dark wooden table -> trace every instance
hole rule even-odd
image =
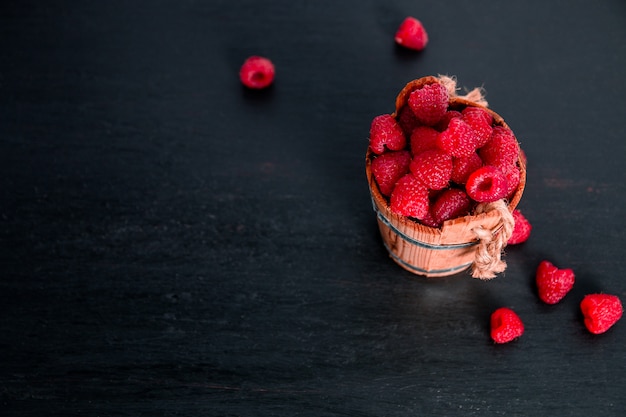
[[[622,0],[501,2],[327,1],[6,1],[0,7],[0,416],[400,416],[415,415],[626,416],[626,321],[597,337],[585,331],[578,305],[587,292],[608,292],[626,299],[624,252],[626,219],[626,82],[626,6]],[[514,129],[528,157],[528,183],[520,207],[535,227],[528,243],[506,249],[507,271],[489,283],[473,279],[466,273],[440,279],[418,278],[389,260],[377,230],[363,167],[369,126],[372,117],[393,111],[395,95],[411,79],[436,74],[456,75],[461,87],[485,86],[489,103]],[[533,272],[543,258],[574,270],[578,281],[572,292],[556,306],[543,305],[536,295]],[[244,90],[238,79],[239,67],[249,54],[271,57],[278,71],[273,88],[258,92]],[[514,308],[526,323],[525,335],[508,345],[495,345],[489,338],[489,314],[500,305]],[[392,37],[401,20],[410,14],[422,20],[430,34],[428,49],[418,54],[396,47]]]

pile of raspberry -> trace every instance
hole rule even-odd
[[[599,335],[608,331],[623,317],[623,306],[619,297],[615,295],[606,293],[591,293],[584,296],[579,306],[585,326],[589,332],[595,335]],[[554,305],[558,303],[573,289],[575,282],[575,275],[573,270],[569,268],[559,268],[547,260],[542,260],[536,270],[535,279],[538,298],[548,305]],[[515,311],[507,307],[500,307],[493,312],[490,319],[490,335],[495,343],[508,343],[522,336],[525,329],[523,321]]]
[[[450,104],[450,94],[444,85],[435,82],[416,89],[409,94],[407,104],[395,113],[376,116],[372,121],[370,129],[369,147],[372,155],[371,171],[382,195],[389,199],[391,209],[394,213],[414,219],[427,226],[440,227],[444,221],[471,214],[477,204],[512,198],[520,183],[520,149],[516,137],[509,128],[496,123],[491,113],[482,106]]]

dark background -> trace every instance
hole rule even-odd
[[[626,301],[624,252],[626,124],[626,3],[622,1],[310,1],[62,1],[5,1],[0,6],[0,414],[4,416],[319,416],[502,415],[617,416],[626,414],[626,324],[622,321],[604,335],[593,336],[584,329],[578,303],[587,292],[609,292]],[[455,75],[463,87],[484,86],[490,106],[511,125],[528,157],[528,185],[519,207],[535,227],[528,243],[507,249],[508,270],[491,282],[474,281],[467,273],[441,279],[418,278],[390,261],[379,237],[365,177],[364,160],[370,121],[375,115],[392,112],[396,93],[411,79],[438,74]],[[572,292],[556,306],[543,305],[534,292],[534,269],[543,258],[574,270],[578,281]],[[275,85],[266,91],[246,91],[239,82],[238,69],[249,54],[272,58],[277,70]],[[514,308],[526,323],[525,335],[508,345],[494,345],[489,336],[489,314],[500,305]],[[431,39],[422,54],[396,48],[392,38],[400,22],[409,14],[421,19]]]

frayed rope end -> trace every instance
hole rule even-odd
[[[457,86],[457,82],[456,77],[452,76],[438,74],[438,78],[440,82],[446,89],[451,97],[456,97],[468,100],[476,103],[485,107],[488,107],[488,103],[485,97],[486,92],[483,87],[477,87],[469,91],[464,95],[459,95],[457,92],[460,90]]]

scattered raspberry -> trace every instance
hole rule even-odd
[[[447,220],[467,215],[471,208],[472,203],[470,199],[463,190],[455,188],[451,188],[444,191],[435,201],[432,206],[431,211],[434,219],[436,223],[440,224]]]
[[[403,131],[407,137],[410,136],[414,129],[420,125],[420,123],[415,116],[415,115],[409,106],[403,106],[398,113],[397,120]]]
[[[524,331],[524,326],[522,321],[518,315],[512,310],[505,307],[501,307],[493,312],[490,319],[491,331],[491,337],[495,343],[507,343],[521,336]]]
[[[435,128],[440,132],[445,130],[448,126],[450,121],[454,118],[460,118],[462,117],[462,113],[458,111],[454,110],[448,110],[440,121],[436,124]]]
[[[389,151],[373,159],[371,166],[371,170],[382,194],[386,196],[390,196],[397,181],[409,171],[409,165],[411,161],[411,156],[409,151]]]
[[[527,219],[521,212],[522,211],[516,209],[512,213],[514,220],[514,228],[512,234],[508,240],[506,244],[511,245],[520,244],[524,242],[529,238],[531,231],[532,227],[530,223]]]
[[[414,156],[410,164],[410,171],[425,184],[429,189],[438,190],[445,188],[449,183],[452,171],[452,157],[438,149],[431,149]]]
[[[461,118],[452,118],[449,123],[448,128],[439,134],[437,146],[449,154],[455,157],[468,157],[477,150],[478,139],[473,129]]]
[[[502,168],[515,164],[519,156],[519,146],[513,133],[510,129],[500,126],[495,126],[492,135],[489,140],[483,147],[479,149],[479,153],[485,165],[491,165]]]
[[[398,44],[407,48],[420,51],[424,49],[428,42],[428,35],[422,23],[414,17],[407,17],[400,25],[395,35],[395,42]]]
[[[427,216],[429,212],[429,206],[428,189],[418,178],[411,174],[405,174],[397,183],[390,197],[390,207],[393,212],[400,215],[421,219]]]
[[[477,148],[481,147],[489,141],[493,132],[493,117],[485,109],[477,107],[466,107],[462,112],[462,118],[475,132],[477,139]]]
[[[439,133],[438,131],[431,127],[425,126],[417,126],[412,132],[410,136],[410,142],[411,152],[413,155],[417,155],[427,150],[433,149],[437,149],[437,140]]]
[[[470,156],[461,158],[453,158],[453,168],[451,176],[451,180],[457,184],[462,185],[466,184],[467,180],[471,173],[479,169],[482,165],[482,161],[478,154],[474,152]]]
[[[246,59],[240,70],[239,76],[241,81],[246,87],[254,89],[262,89],[267,87],[273,82],[275,75],[275,68],[272,62],[268,58],[257,56],[252,56]]]
[[[606,294],[589,294],[584,297],[580,304],[581,311],[584,317],[584,324],[589,331],[594,334],[600,334],[606,332],[610,328],[622,317],[623,311],[623,307],[621,301],[617,296]]]
[[[396,120],[390,114],[384,114],[375,117],[372,121],[370,129],[370,147],[374,153],[381,154],[385,151],[385,147],[395,151],[402,150],[406,145],[406,138],[402,129]]]
[[[508,185],[505,176],[498,168],[488,165],[486,165],[473,172],[469,177],[466,183],[466,192],[472,199],[478,202],[493,202],[505,197],[506,195]]]
[[[409,96],[408,101],[409,106],[417,118],[421,123],[429,126],[433,126],[441,120],[447,112],[449,96],[448,92],[444,86],[438,83],[425,85],[425,86],[412,92]]]
[[[544,260],[539,265],[536,272],[536,282],[539,298],[544,302],[548,304],[556,304],[572,289],[575,281],[575,273],[570,269],[559,269],[548,261]]]

